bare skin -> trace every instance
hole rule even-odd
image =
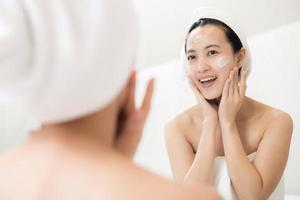
[[[132,161],[135,151],[140,139],[143,127],[150,109],[153,86],[153,79],[149,82],[141,108],[136,108],[134,98],[136,73],[133,72],[127,84],[117,98],[103,109],[83,118],[60,124],[43,125],[41,129],[32,133],[30,137],[22,144],[0,157],[0,199],[23,200],[78,199],[105,199],[109,200],[156,199],[219,199],[215,192],[210,187],[198,185],[186,186],[174,183],[168,180],[153,174],[135,165]]]
[[[246,96],[246,74],[238,75],[238,70],[242,64],[246,51],[242,48],[238,53],[234,54],[221,28],[211,25],[205,25],[194,30],[190,35],[187,42],[188,72],[187,76],[198,103],[175,117],[165,127],[166,144],[175,180],[179,182],[213,184],[213,171],[214,161],[217,156],[225,156],[230,178],[238,198],[243,200],[252,199],[267,199],[278,183],[284,171],[287,162],[293,126],[292,119],[288,114],[252,99]],[[207,88],[202,86],[198,79],[209,76],[218,76],[213,87]],[[210,65],[219,56],[225,56],[231,59],[227,66],[221,67]],[[257,152],[254,161],[250,162],[246,155]]]

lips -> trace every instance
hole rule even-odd
[[[201,81],[199,82],[203,83],[214,80],[218,79],[217,78],[216,76],[206,76],[208,77],[204,77],[198,80]]]
[[[216,76],[211,76],[207,77],[199,79],[199,82],[203,88],[207,88],[212,86],[216,82],[217,78]]]

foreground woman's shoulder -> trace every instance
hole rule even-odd
[[[178,184],[163,177],[154,174],[146,170],[139,166],[135,165],[132,161],[127,159],[122,156],[114,154],[111,154],[108,162],[100,164],[101,169],[106,169],[104,173],[99,170],[93,171],[93,177],[99,180],[92,184],[94,191],[99,191],[99,187],[103,193],[98,197],[108,196],[112,198],[109,199],[137,199],[150,200],[157,199],[174,200],[189,199],[194,200],[200,199],[217,200],[219,198],[215,191],[210,187],[197,185],[198,186],[187,186],[180,184]]]

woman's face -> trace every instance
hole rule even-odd
[[[221,96],[225,82],[229,75],[230,71],[240,63],[238,54],[234,54],[231,46],[227,39],[223,29],[217,26],[213,25],[207,25],[195,28],[189,35],[187,39],[186,50],[187,68],[187,76],[195,83],[202,94],[206,99],[210,100],[215,99]]]

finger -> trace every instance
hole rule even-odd
[[[241,81],[239,82],[241,82],[240,85],[240,92],[241,96],[245,96],[245,94],[247,86],[246,82],[247,76],[245,72],[242,73]]]
[[[236,79],[236,68],[233,69],[233,74],[232,78],[233,82],[232,87],[232,94],[235,95],[235,91]]]
[[[238,83],[239,85],[238,76],[238,69],[236,66],[235,71],[235,79],[234,90],[234,94],[235,96],[239,96],[239,90]]]
[[[137,145],[138,145],[142,135],[143,124],[142,123],[138,123],[130,122],[128,123],[127,123],[122,132],[116,141],[116,146],[119,151],[124,155],[132,159],[136,151]]]
[[[233,87],[236,83],[236,68],[234,66],[233,71],[233,78],[232,76],[233,80]]]
[[[135,96],[136,82],[136,78],[137,72],[134,68],[134,70],[132,70],[129,81],[128,86],[128,99],[126,107],[127,110],[131,110],[135,109]]]
[[[229,80],[230,78],[229,88],[228,97],[234,96],[232,95],[234,94],[233,91],[234,93],[233,88],[234,83],[233,76],[234,71],[232,70],[230,73]]]
[[[153,78],[149,80],[143,101],[140,109],[132,111],[131,115],[130,116],[127,120],[127,122],[117,142],[118,145],[122,152],[127,152],[130,156],[131,152],[135,152],[135,149],[140,139],[141,135],[144,125],[145,120],[148,115],[151,105],[154,87],[154,80]]]
[[[147,86],[145,95],[141,106],[140,111],[146,115],[144,116],[147,116],[149,112],[151,105],[152,99],[154,88],[154,78],[150,79]]]
[[[227,78],[225,83],[223,91],[222,98],[226,98],[224,99],[228,98],[229,92],[230,79],[228,78]]]

